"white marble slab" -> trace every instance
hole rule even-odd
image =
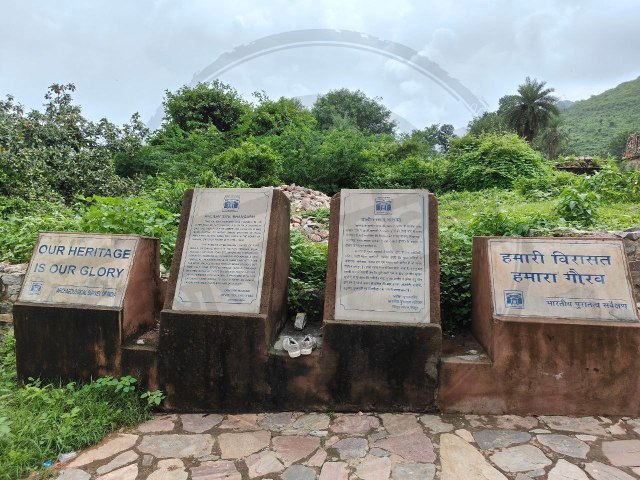
[[[568,239],[510,239],[489,239],[489,251],[494,310],[497,315],[524,317],[540,317],[601,320],[606,321],[638,321],[638,314],[633,300],[632,287],[628,278],[628,266],[621,241],[608,241]]]
[[[173,303],[173,310],[213,312],[259,313],[273,192],[271,188],[256,189],[196,189],[194,193]]]
[[[25,302],[48,304],[52,303],[112,307],[122,307],[125,290],[139,239],[135,236],[76,233],[41,233],[27,272],[19,300]]]
[[[421,190],[342,190],[341,197],[335,316],[337,320],[376,321],[406,323],[430,323],[428,217],[428,192]]]

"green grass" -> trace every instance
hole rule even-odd
[[[109,432],[141,422],[150,416],[148,407],[141,401],[139,393],[127,386],[133,379],[124,376],[121,380],[106,378],[84,385],[71,383],[66,385],[43,385],[37,381],[18,389],[16,375],[15,341],[13,334],[9,333],[4,344],[0,344],[0,480],[19,479],[40,468],[46,460],[55,461],[59,454],[77,450],[98,442]]]

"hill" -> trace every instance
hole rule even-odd
[[[609,144],[617,134],[634,130],[640,130],[640,77],[634,80],[623,83],[614,88],[584,100],[578,101],[560,112],[564,126],[571,139],[568,152],[577,155],[601,155],[607,153]]]

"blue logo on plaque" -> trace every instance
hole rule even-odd
[[[524,295],[522,291],[516,290],[504,290],[505,300],[505,306],[509,308],[524,309]]]
[[[44,282],[40,282],[32,281],[29,290],[29,294],[32,295],[40,295],[43,285]]]
[[[379,197],[375,199],[375,215],[390,215],[392,212],[392,201],[387,198]]]
[[[238,211],[240,202],[240,200],[239,196],[230,196],[228,195],[224,197],[224,199],[223,210],[228,211]]]

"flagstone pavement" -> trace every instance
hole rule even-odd
[[[282,412],[278,413],[232,415],[207,414],[169,414],[159,415],[134,429],[110,435],[99,444],[84,451],[67,463],[56,466],[60,480],[132,480],[136,479],[165,480],[269,479],[274,480],[429,480],[433,479],[454,480],[552,479],[557,480],[620,480],[640,478],[640,419],[611,417],[517,416],[510,415],[498,416],[369,413],[340,414]]]

